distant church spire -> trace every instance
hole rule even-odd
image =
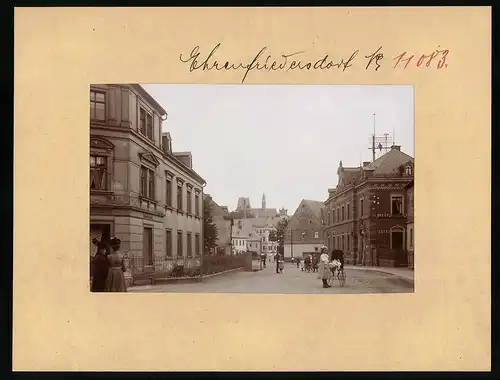
[[[263,193],[262,200],[262,210],[265,211],[266,209],[266,200],[265,193]]]

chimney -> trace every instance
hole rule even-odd
[[[366,161],[364,162],[363,163],[363,167],[365,167],[369,165],[370,163],[370,161]]]
[[[395,150],[400,151],[401,146],[399,145],[392,145],[391,148],[391,150]]]
[[[165,154],[171,153],[171,141],[170,134],[167,132],[163,132],[165,133],[162,133],[161,141],[162,149]]]
[[[191,169],[192,169],[192,157],[190,152],[173,152],[174,156],[182,162],[183,164]]]

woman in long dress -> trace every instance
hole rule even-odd
[[[110,266],[108,275],[106,281],[106,292],[127,292],[124,274],[126,270],[124,259],[124,255],[121,253],[120,248],[121,240],[115,237],[110,240],[110,253],[108,256]]]
[[[328,277],[330,273],[328,272],[330,271],[329,264],[329,258],[327,252],[326,254],[326,249],[322,249],[322,253],[320,257],[318,276],[322,281],[323,285],[323,288],[327,288],[331,287],[327,282]]]
[[[106,246],[101,241],[98,245],[97,254],[92,258],[92,262],[91,273],[92,279],[91,292],[104,292],[106,287],[106,281],[109,271],[109,261],[105,252]]]

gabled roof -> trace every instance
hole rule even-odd
[[[405,164],[409,162],[413,163],[414,159],[410,156],[403,152],[398,149],[392,149],[386,153],[378,158],[363,169],[373,171],[373,176],[383,176],[397,173],[400,166]]]
[[[321,218],[321,213],[324,206],[324,203],[321,201],[309,200],[305,199],[300,203],[302,203],[309,207],[315,216],[317,216],[320,220]]]

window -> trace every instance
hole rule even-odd
[[[182,231],[178,231],[177,236],[177,257],[183,257],[183,245],[182,243],[183,235]]]
[[[192,190],[188,185],[187,190],[187,211],[190,215],[192,212]]]
[[[146,197],[153,200],[155,195],[154,188],[154,171],[144,166],[141,166],[140,179],[140,192],[141,196]]]
[[[413,248],[413,228],[410,228],[410,238],[409,240],[410,248]]]
[[[360,202],[360,217],[363,217],[364,215],[364,199],[361,199]]]
[[[165,251],[166,257],[172,257],[173,253],[172,244],[173,243],[172,238],[172,234],[171,230],[166,230],[166,242]]]
[[[348,253],[350,250],[350,236],[348,233],[347,238],[347,246],[346,248]]]
[[[335,215],[335,209],[333,209],[332,212],[332,222],[334,225],[336,220]]]
[[[263,248],[264,252],[266,250],[266,246],[264,244]]]
[[[106,116],[105,114],[106,110],[106,96],[105,92],[91,91],[90,92],[90,118],[93,120],[106,121]]]
[[[153,265],[153,229],[149,227],[144,227],[143,230],[143,257],[144,265]]]
[[[318,239],[319,237],[319,233],[317,232],[314,233],[314,238]]]
[[[182,185],[183,184],[179,183],[177,185],[177,208],[178,210],[182,210],[183,208],[182,196],[183,188],[182,190]]]
[[[340,222],[340,208],[337,208],[337,223]]]
[[[200,211],[199,194],[196,190],[195,193],[195,214],[196,216],[200,216]]]
[[[331,215],[330,211],[328,211],[327,216],[327,225],[330,225],[331,223]]]
[[[146,135],[146,111],[142,108],[140,108],[139,125],[140,132],[144,135]]]
[[[342,206],[341,210],[342,216],[342,221],[346,220],[345,219],[345,206]]]
[[[350,203],[348,203],[347,206],[347,219],[349,220],[351,218],[350,213]]]
[[[107,161],[107,157],[104,156],[90,155],[90,190],[106,190],[106,177]]]
[[[414,175],[413,174],[412,166],[411,165],[407,165],[405,169],[406,171],[406,175],[410,176]]]
[[[170,207],[172,207],[172,183],[171,178],[167,178],[166,181],[166,205]]]
[[[391,214],[394,215],[402,215],[403,213],[403,197],[398,195],[396,196],[391,196]]]
[[[153,134],[153,118],[151,114],[147,113],[146,120],[146,136],[151,140],[153,140],[154,139]]]
[[[187,256],[189,257],[193,257],[192,246],[192,235],[191,233],[187,233]]]
[[[201,235],[197,234],[195,236],[195,254],[197,257],[200,256],[200,236]]]
[[[342,250],[345,251],[345,235],[342,235]]]

